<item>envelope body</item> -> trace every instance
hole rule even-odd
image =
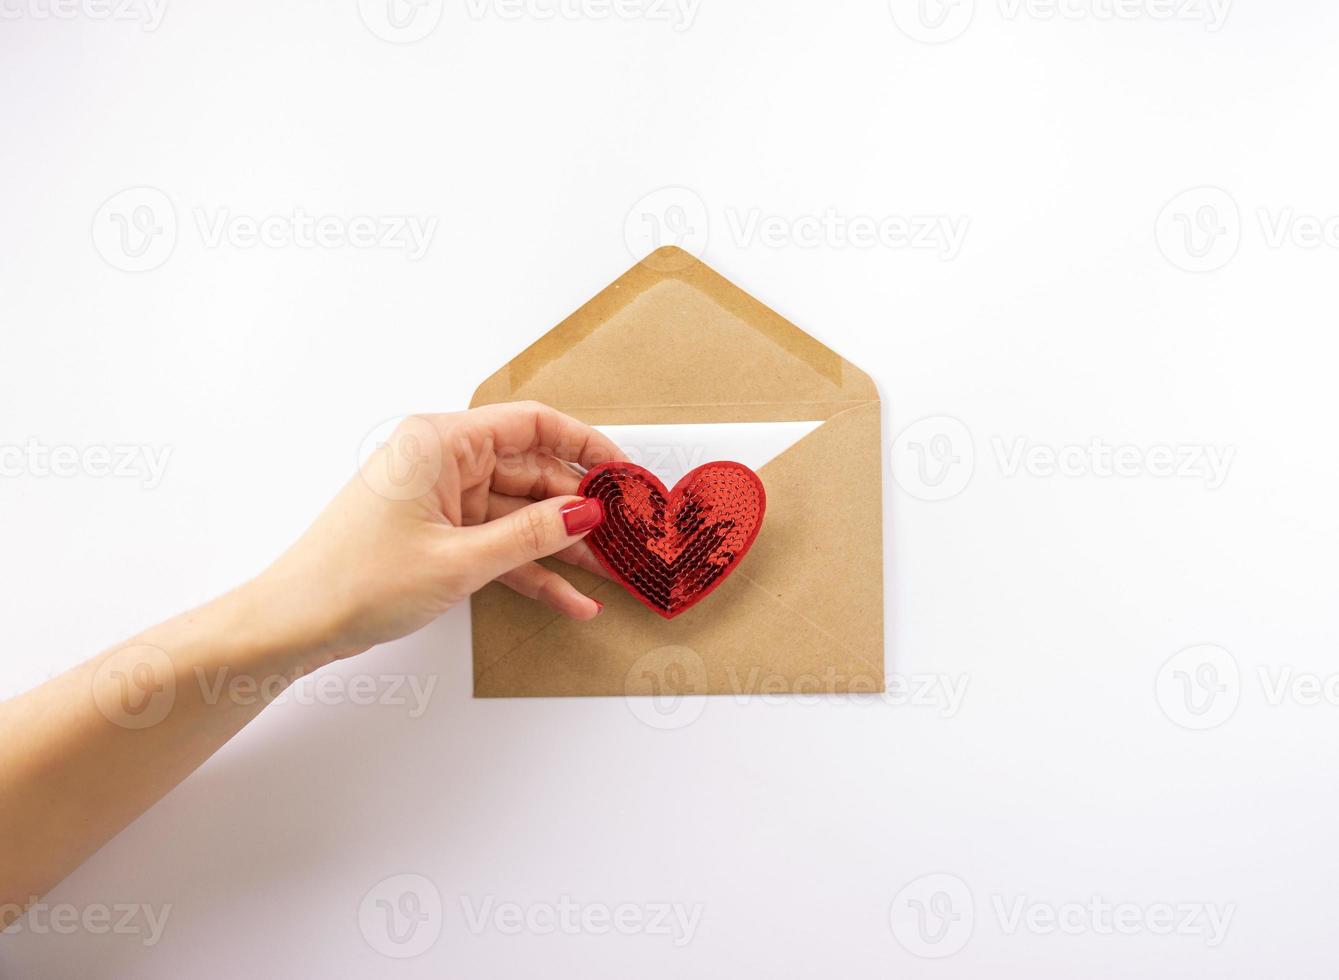
[[[558,562],[545,561],[606,606],[600,618],[576,623],[494,582],[471,599],[475,697],[826,693],[868,693],[884,691],[881,413],[876,386],[867,375],[687,253],[666,247],[654,252],[489,378],[476,392],[470,406],[536,399],[593,425],[822,420],[820,425],[758,470],[767,494],[767,514],[760,534],[741,564],[708,598],[672,621],[656,615],[614,583]]]

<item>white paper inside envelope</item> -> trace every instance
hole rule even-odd
[[[788,421],[783,422],[626,425],[603,425],[595,427],[624,449],[631,461],[649,470],[670,489],[688,472],[704,463],[725,460],[741,463],[756,471],[821,425],[822,421]]]

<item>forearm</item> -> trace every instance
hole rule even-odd
[[[300,539],[258,579],[221,598],[145,632],[0,708],[0,928],[202,764],[297,678],[326,663],[408,635],[494,579],[580,622],[595,618],[601,606],[537,560],[555,555],[599,573],[603,569],[580,541],[603,515],[599,502],[575,496],[581,482],[576,469],[623,457],[617,446],[592,428],[539,404],[496,405],[457,415],[410,416],[370,458]]]
[[[199,766],[251,720],[295,678],[332,658],[305,637],[284,634],[270,589],[253,582],[195,610],[156,626],[0,707],[0,911],[2,927],[14,917],[15,909],[45,892]]]

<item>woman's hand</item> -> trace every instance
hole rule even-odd
[[[599,501],[575,496],[581,477],[569,463],[587,467],[624,457],[616,445],[593,428],[536,402],[495,405],[454,414],[412,416],[404,420],[289,551],[249,586],[289,640],[288,649],[307,650],[307,669],[413,632],[494,579],[576,620],[592,620],[603,607],[535,560],[552,555],[601,575],[605,573],[581,539],[604,518]]]
[[[7,926],[29,904],[210,756],[294,679],[332,660],[414,631],[495,578],[577,620],[593,619],[601,606],[534,560],[551,554],[598,572],[600,567],[580,539],[603,519],[598,502],[574,496],[580,480],[571,463],[587,467],[622,456],[616,446],[592,428],[542,405],[504,404],[451,415],[416,416],[405,420],[289,551],[259,577],[197,609],[160,624],[0,707],[0,928]]]

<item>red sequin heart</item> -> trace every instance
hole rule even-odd
[[[641,602],[665,618],[673,618],[703,599],[731,573],[749,550],[761,526],[766,505],[764,486],[753,471],[739,463],[723,461],[704,464],[691,471],[669,492],[653,474],[636,464],[617,462],[602,464],[587,472],[578,492],[602,500],[606,519],[585,538],[602,565]]]

